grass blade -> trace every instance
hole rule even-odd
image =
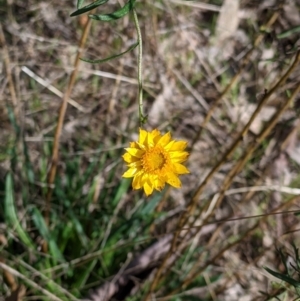
[[[97,1],[96,1],[86,6],[79,9],[71,14],[70,15],[71,17],[79,15],[94,9],[95,8],[96,8],[108,2],[108,0],[99,0]]]
[[[127,53],[131,51],[137,47],[138,46],[138,42],[136,43],[131,46],[125,51],[119,54],[114,55],[104,59],[97,60],[93,60],[85,59],[81,58],[81,60],[89,63],[101,63],[105,62],[118,58]]]
[[[32,213],[32,218],[35,225],[43,238],[48,242],[49,246],[50,252],[54,259],[62,260],[63,261],[64,260],[63,256],[58,247],[50,232],[40,211],[35,207],[34,206]]]
[[[24,230],[19,222],[18,216],[17,216],[15,207],[14,198],[13,191],[14,193],[13,182],[13,181],[11,173],[8,173],[6,177],[5,188],[5,199],[4,206],[5,218],[6,222],[10,227],[15,229],[21,241],[29,248],[35,248],[34,244],[25,230]]]
[[[122,8],[110,14],[91,15],[89,15],[89,17],[95,20],[102,21],[111,21],[116,20],[121,18],[127,14],[134,8],[134,5],[136,0],[129,0]]]

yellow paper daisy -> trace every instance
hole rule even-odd
[[[174,187],[179,188],[181,187],[181,182],[178,175],[189,173],[189,170],[182,164],[188,157],[188,152],[184,151],[188,143],[184,141],[178,141],[172,140],[170,132],[163,135],[156,129],[150,132],[140,129],[140,134],[138,142],[131,142],[130,147],[125,149],[126,153],[122,156],[129,168],[122,176],[125,178],[133,178],[132,186],[134,190],[143,188],[148,197],[154,189],[161,191],[167,183]]]

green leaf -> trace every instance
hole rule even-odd
[[[39,232],[44,239],[48,242],[50,252],[54,259],[63,260],[64,260],[63,256],[59,249],[48,228],[40,211],[35,207],[33,207],[32,214],[32,219]]]
[[[84,227],[83,226],[77,218],[75,214],[74,214],[72,210],[70,210],[69,214],[71,221],[72,221],[79,238],[81,242],[83,247],[88,248],[88,239],[84,231]]]
[[[300,282],[288,276],[278,272],[272,270],[266,267],[264,267],[265,270],[275,277],[295,287],[295,288],[300,287]]]
[[[94,259],[96,260],[94,260],[87,264],[84,269],[78,276],[78,280],[74,283],[73,287],[78,289],[82,289],[86,283],[91,274],[95,268],[95,266],[98,260]]]
[[[280,39],[286,38],[292,35],[300,32],[300,26],[296,26],[294,27],[282,32],[282,33],[276,35],[277,38]]]
[[[141,213],[140,211],[141,216],[153,214],[154,210],[156,207],[158,203],[162,198],[162,195],[160,194],[156,194],[155,196],[151,198],[151,199],[141,211]]]
[[[82,8],[82,6],[84,2],[84,0],[78,0],[77,3],[77,8],[78,10],[81,6]]]
[[[119,186],[115,196],[111,203],[112,203],[113,206],[116,206],[124,195],[126,195],[128,189],[131,183],[131,180],[129,179],[122,179]]]
[[[119,54],[117,54],[107,58],[98,60],[93,60],[85,59],[81,58],[81,60],[89,63],[102,63],[113,59],[118,58],[127,53],[131,51],[138,46],[138,42],[137,42],[125,51]]]
[[[32,248],[34,249],[35,247],[31,239],[28,234],[24,230],[19,222],[16,212],[14,201],[13,190],[14,192],[12,176],[9,172],[6,177],[5,188],[5,198],[4,205],[5,219],[7,223],[10,227],[11,228],[15,229],[20,239],[27,247]]]
[[[134,7],[136,0],[129,0],[122,8],[112,13],[108,14],[93,15],[89,15],[89,17],[95,20],[102,21],[111,21],[116,20],[121,18],[130,12]]]
[[[108,2],[108,0],[99,0],[97,1],[96,1],[86,6],[81,8],[74,12],[70,15],[71,17],[79,15],[94,9],[95,8],[96,8]]]

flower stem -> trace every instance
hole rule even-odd
[[[138,87],[139,91],[138,96],[139,118],[140,124],[142,126],[146,121],[146,116],[144,116],[143,109],[143,90],[142,71],[142,39],[141,32],[137,16],[136,11],[137,10],[133,9],[133,14],[135,25],[137,31],[138,47]]]

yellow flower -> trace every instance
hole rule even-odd
[[[167,183],[174,187],[179,188],[181,187],[181,182],[178,175],[189,173],[189,170],[183,165],[180,163],[185,162],[189,154],[185,150],[188,142],[171,140],[171,136],[170,132],[163,135],[156,129],[150,132],[140,129],[140,135],[138,141],[130,143],[130,147],[125,149],[126,151],[123,157],[129,169],[122,175],[125,178],[133,178],[132,186],[134,190],[143,188],[148,197],[154,189],[161,191]]]

